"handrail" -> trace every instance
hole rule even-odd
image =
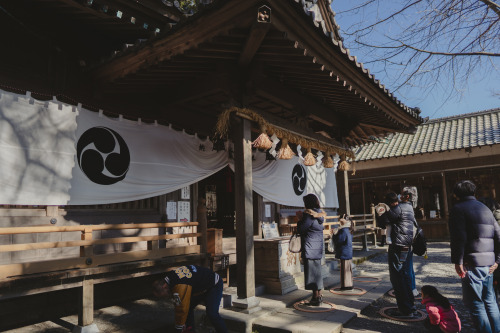
[[[0,235],[14,234],[35,233],[62,232],[83,231],[89,229],[96,230],[111,230],[134,229],[169,227],[198,226],[199,222],[165,222],[163,223],[140,223],[99,225],[90,225],[68,226],[40,226],[18,227],[0,227]]]
[[[195,230],[188,230],[184,233],[164,234],[141,236],[136,235],[93,239],[93,231],[136,229],[190,227],[197,227],[199,222],[163,222],[161,223],[136,223],[100,225],[54,226],[4,227],[0,227],[0,235],[51,233],[81,232],[81,240],[67,240],[51,242],[38,242],[0,245],[0,253],[44,249],[52,249],[74,247],[79,248],[79,253],[69,257],[62,256],[45,260],[38,259],[24,262],[0,264],[0,280],[12,276],[22,276],[27,274],[42,273],[72,269],[92,268],[98,266],[142,260],[152,260],[170,256],[193,254],[200,254],[200,248],[199,242],[187,242],[174,247],[168,246],[160,248],[160,240],[191,239],[203,236]],[[128,251],[94,254],[94,246],[102,245],[132,243],[147,242],[147,246],[143,245],[133,251]]]

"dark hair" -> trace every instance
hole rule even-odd
[[[398,202],[398,195],[394,192],[390,192],[385,195],[385,203],[389,205],[395,202]]]
[[[467,196],[475,196],[476,186],[472,181],[468,180],[464,180],[456,183],[453,189],[453,193],[459,198],[461,199]]]
[[[304,205],[306,209],[319,209],[320,207],[320,205],[318,197],[314,194],[310,193],[312,194],[308,194],[305,196],[303,198]]]
[[[431,298],[439,305],[446,309],[450,309],[451,305],[449,301],[445,296],[441,295],[435,287],[428,285],[424,285],[421,289],[422,293],[427,296]]]

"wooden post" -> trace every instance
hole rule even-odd
[[[365,183],[364,179],[361,183],[362,195],[363,217],[363,218],[365,221],[365,229],[363,243],[363,249],[366,251],[368,251],[367,244],[366,225],[366,212],[365,189]],[[375,243],[375,241],[373,245],[377,244]]]
[[[448,218],[449,217],[449,213],[448,198],[445,172],[443,172],[441,173],[442,179],[442,185],[443,205],[443,212],[444,218]]]
[[[204,256],[202,260],[202,265],[208,268],[210,264],[208,256],[207,245],[208,240],[207,237],[207,230],[208,226],[207,215],[207,210],[206,205],[203,201],[199,196],[199,191],[198,184],[193,185],[193,194],[194,202],[197,207],[194,211],[195,215],[195,218],[199,223],[197,231],[202,235],[197,239],[200,243],[200,252],[203,254],[207,254],[207,256]]]
[[[251,122],[247,119],[237,117],[233,117],[234,156],[235,188],[236,226],[237,271],[237,295],[239,299],[233,303],[234,306],[246,309],[253,308],[257,310],[259,302],[255,297],[255,280],[253,224],[252,166],[251,129]],[[248,312],[254,312],[249,309]]]
[[[89,257],[93,256],[93,246],[91,245],[89,246],[81,246],[80,249],[80,256],[83,257]],[[82,232],[81,236],[81,240],[92,240],[92,228],[85,228]]]
[[[376,248],[377,240],[377,236],[378,229],[377,225],[375,208],[373,203],[371,203],[370,206],[370,213],[373,220],[373,226],[374,230],[373,235],[373,240],[374,244],[373,244]]]
[[[345,196],[346,210],[346,214],[349,215],[350,215],[350,207],[349,196],[348,177],[348,171],[344,171],[344,188]]]
[[[254,231],[254,235],[256,236],[260,236],[262,239],[262,219],[263,197],[258,194],[254,192],[253,195],[253,207]]]
[[[78,325],[82,327],[92,325],[93,321],[94,301],[94,285],[93,280],[83,280],[81,290],[79,296],[79,304],[78,321]]]

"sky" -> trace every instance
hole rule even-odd
[[[410,107],[419,107],[422,111],[421,116],[433,119],[497,108],[500,108],[500,71],[498,68],[489,70],[485,73],[476,73],[476,77],[472,77],[467,86],[458,87],[461,93],[454,94],[451,98],[447,98],[448,94],[446,89],[452,86],[452,82],[446,82],[442,85],[449,85],[434,89],[428,94],[423,94],[421,89],[409,86],[395,92],[395,96],[405,104]],[[333,0],[331,5],[336,14],[335,18],[340,28],[341,35],[344,39],[344,45],[351,50],[351,55],[357,56],[358,62],[364,62],[362,52],[351,48],[353,44],[347,35],[342,33],[342,30],[352,25],[358,17],[343,13],[346,9],[350,9],[354,5],[365,1],[343,0]],[[365,67],[369,69],[371,73],[376,73],[374,76],[392,92],[396,88],[391,86],[391,80],[373,64],[364,64]],[[500,64],[497,60],[496,65]]]

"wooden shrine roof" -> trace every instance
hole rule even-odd
[[[270,22],[256,20],[264,3],[254,0],[216,0],[193,15],[186,15],[166,1],[146,0],[131,1],[119,0],[20,0],[16,1],[1,1],[0,26],[11,48],[0,56],[0,88],[14,90],[31,90],[35,97],[51,99],[52,94],[71,103],[80,102],[89,109],[103,109],[105,113],[175,125],[203,135],[211,135],[218,115],[231,104],[243,106],[260,113],[269,120],[299,132],[315,133],[326,141],[341,142],[347,146],[362,144],[393,132],[409,132],[422,121],[418,111],[403,104],[365,68],[343,45],[328,0],[309,1],[297,0],[269,0],[266,4],[270,14]]]

